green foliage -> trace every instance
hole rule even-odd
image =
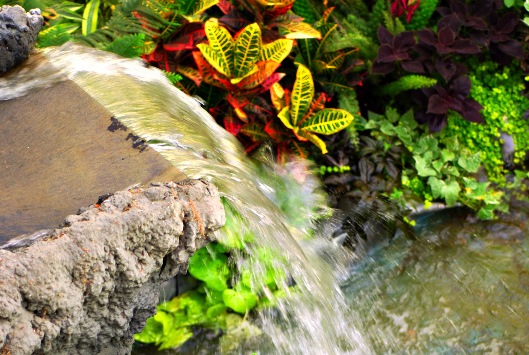
[[[471,62],[471,71],[470,78],[472,82],[471,97],[479,102],[485,108],[482,112],[486,125],[480,125],[468,122],[455,113],[449,115],[446,131],[442,133],[442,140],[447,141],[458,135],[462,147],[472,154],[480,154],[490,181],[499,184],[502,188],[506,183],[505,176],[509,173],[504,166],[504,161],[502,157],[502,143],[504,143],[500,138],[502,132],[508,135],[512,135],[515,145],[513,161],[515,165],[521,164],[525,157],[525,153],[529,148],[529,122],[523,119],[524,112],[529,108],[529,102],[522,92],[525,88],[523,80],[523,73],[514,64],[501,68],[493,62],[478,63],[477,60]]]
[[[310,24],[311,24],[317,21],[317,17],[316,16],[312,10],[310,5],[308,1],[306,0],[296,0],[293,5],[292,8],[293,12],[298,15],[304,18],[304,21]]]
[[[168,72],[164,71],[164,73],[169,80],[170,80],[173,85],[177,85],[177,83],[178,83],[183,79],[182,76],[176,73]]]
[[[443,199],[448,206],[452,206],[458,202],[462,203],[478,211],[479,218],[492,218],[494,210],[503,209],[501,202],[502,193],[494,190],[487,184],[478,184],[473,176],[479,169],[481,162],[481,156],[479,152],[475,153],[466,149],[461,145],[457,135],[453,135],[440,140],[440,135],[431,135],[421,129],[415,120],[411,110],[401,116],[394,110],[388,109],[385,116],[370,113],[368,122],[365,126],[366,129],[373,129],[372,134],[380,141],[388,141],[394,137],[398,139],[397,144],[402,144],[409,152],[403,156],[407,166],[412,166],[403,171],[401,181],[405,188],[424,199],[427,205],[436,199]]]
[[[430,20],[436,9],[439,5],[439,0],[421,0],[420,4],[409,23],[408,22],[405,26],[407,30],[421,30],[427,26]]]
[[[403,76],[391,83],[384,85],[377,94],[385,96],[395,96],[405,91],[410,90],[417,89],[426,88],[434,86],[437,82],[437,80],[433,78],[429,78],[421,75],[415,75],[411,74],[409,75]]]
[[[120,38],[117,38],[112,42],[105,47],[104,46],[104,50],[114,53],[123,57],[130,58],[140,57],[143,53],[143,47],[146,37],[144,33],[140,33],[138,34],[134,34],[126,35]]]

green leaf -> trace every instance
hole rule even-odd
[[[459,170],[455,167],[453,166],[451,166],[446,168],[446,173],[453,176],[458,177],[460,176]]]
[[[250,69],[257,61],[261,53],[261,29],[257,23],[253,23],[253,24],[246,26],[239,34],[235,43],[234,68],[234,77],[241,77],[250,70]]]
[[[408,110],[405,114],[400,117],[399,123],[406,127],[411,131],[412,131],[419,126],[417,122],[414,118],[413,111],[412,109]]]
[[[514,6],[515,1],[513,0],[504,0],[504,4],[505,4],[507,8],[509,8],[513,6]]]
[[[134,340],[144,343],[158,343],[163,336],[163,324],[157,321],[152,317],[147,319],[147,323],[142,332],[134,335]]]
[[[258,299],[256,295],[250,291],[245,289],[242,289],[238,291],[231,289],[226,289],[223,293],[223,300],[225,305],[233,310],[238,313],[242,313],[243,314],[255,307]]]
[[[218,52],[208,45],[203,43],[197,45],[197,47],[200,51],[203,56],[209,64],[215,68],[219,72],[227,76],[231,75],[230,63],[226,61],[226,56]]]
[[[212,252],[210,252],[206,246],[196,251],[194,256],[190,258],[189,269],[189,273],[194,277],[206,283],[207,287],[219,291],[227,290],[227,281],[230,273],[226,265],[228,259],[226,255]]]
[[[441,152],[441,154],[443,162],[446,162],[451,161],[455,159],[455,155],[452,151],[447,149],[443,149]]]
[[[475,173],[478,171],[481,161],[481,155],[479,152],[464,158],[466,157],[461,157],[458,159],[458,163],[462,168],[471,173]]]
[[[75,21],[82,22],[83,20],[83,16],[73,11],[72,11],[65,9],[61,9],[57,10],[57,13],[60,17],[68,19]]]
[[[391,123],[394,123],[398,121],[400,117],[396,109],[392,108],[388,108],[386,111],[386,116]]]
[[[323,109],[302,123],[300,127],[303,130],[328,135],[333,134],[341,130],[350,125],[354,118],[355,117],[348,112],[340,109]]]
[[[98,14],[100,4],[100,0],[90,0],[86,6],[83,14],[82,29],[82,35],[86,36],[93,32],[97,30]]]
[[[440,173],[442,168],[444,164],[443,161],[439,160],[437,160],[433,162],[432,165],[436,171]]]
[[[433,198],[437,198],[441,197],[441,193],[442,189],[446,184],[444,182],[433,176],[432,176],[428,178],[428,183],[431,189]]]
[[[181,327],[179,328],[172,328],[168,333],[164,335],[161,346],[157,350],[171,349],[178,348],[193,336],[193,332],[191,331],[190,327]]]
[[[461,189],[459,185],[456,181],[452,181],[448,184],[447,184],[441,188],[441,196],[445,197],[446,202],[449,207],[452,206],[458,201],[459,197],[459,193]]]
[[[482,208],[478,211],[477,215],[480,219],[484,220],[491,219],[494,217],[493,210],[488,209],[484,208]]]
[[[314,86],[312,76],[310,70],[299,64],[296,75],[296,81],[295,81],[291,96],[290,113],[291,122],[293,126],[298,126],[298,123],[301,122],[311,103],[314,95]]]
[[[420,156],[414,155],[415,162],[415,168],[417,169],[418,175],[423,177],[432,176],[436,176],[437,174],[435,170],[428,166],[426,165],[428,165],[426,160]]]

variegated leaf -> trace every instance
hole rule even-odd
[[[229,0],[219,0],[217,4],[217,5],[225,15],[236,9],[230,2]]]
[[[195,86],[199,86],[203,79],[199,71],[200,70],[198,70],[194,68],[181,65],[179,65],[177,71],[177,72],[190,79],[197,85]]]
[[[271,112],[264,108],[255,104],[251,103],[248,103],[244,108],[245,111],[247,112],[256,114],[260,116],[271,116],[273,115],[272,112]]]
[[[179,89],[188,95],[191,96],[195,94],[197,90],[197,86],[193,81],[189,79],[184,77],[182,80],[177,81],[174,85]]]
[[[282,73],[273,73],[273,74],[264,80],[261,84],[261,89],[260,93],[263,93],[267,91],[275,84],[283,78],[286,74]]]
[[[312,62],[315,58],[315,54],[317,50],[318,44],[318,40],[311,38],[304,38],[296,40],[299,54],[301,57],[305,66],[310,67],[312,66]],[[299,62],[298,58],[295,59]]]
[[[314,95],[314,86],[312,76],[310,70],[303,65],[299,65],[298,68],[290,102],[290,115],[292,123],[295,127],[302,120],[310,105]]]
[[[308,151],[306,147],[298,142],[294,141],[292,141],[289,143],[289,147],[292,152],[296,155],[304,159],[307,159],[309,155],[308,156]]]
[[[282,109],[281,112],[279,112],[278,116],[282,122],[286,127],[290,129],[294,129],[293,125],[292,125],[290,116],[289,111],[289,107],[287,106]]]
[[[343,63],[344,63],[345,57],[344,53],[340,52],[333,52],[329,53],[325,53],[322,58],[329,68],[334,68],[338,69],[342,67]]]
[[[297,135],[306,139],[310,141],[318,147],[322,152],[322,154],[326,154],[328,151],[324,142],[324,141],[320,139],[317,135],[311,133],[303,130],[298,130]]]
[[[99,8],[100,4],[100,0],[90,0],[87,4],[84,11],[83,15],[82,26],[82,35],[86,36],[97,30],[98,16]]]
[[[210,46],[206,44],[202,43],[197,45],[198,49],[199,49],[203,56],[208,62],[212,66],[219,72],[224,75],[229,76],[231,75],[230,63],[226,62],[226,58],[222,54],[215,50]]]
[[[206,83],[213,85],[222,87],[222,85],[214,76],[215,73],[213,67],[208,63],[204,57],[201,52],[196,51],[192,53],[203,81]]]
[[[326,44],[331,37],[332,36],[332,32],[336,29],[338,25],[336,24],[325,24],[319,28],[319,30],[321,34],[321,40],[319,40],[319,42],[317,50],[314,57],[318,59],[319,59],[325,50]]]
[[[271,137],[275,140],[279,142],[283,141],[287,139],[290,132],[285,127],[285,126],[280,123],[276,120],[272,120],[266,124],[265,129],[265,130],[269,135]]]
[[[209,43],[210,48],[217,52],[220,59],[225,64],[227,69],[225,73],[222,73],[228,76],[231,76],[233,67],[234,46],[234,42],[232,37],[226,28],[219,25],[216,19],[211,19],[206,22],[205,26],[205,30]],[[214,64],[210,62],[216,69]]]
[[[281,28],[285,30],[284,34],[285,38],[293,39],[308,38],[321,38],[321,33],[310,25],[304,22],[274,22],[274,24]]]
[[[248,73],[250,69],[257,61],[261,52],[261,31],[258,23],[254,23],[245,27],[239,34],[235,43],[234,66],[234,77],[237,78],[242,77]]]
[[[269,139],[269,136],[262,125],[256,122],[251,122],[241,127],[240,132],[247,135],[251,137],[251,139],[255,142],[261,142],[265,140]]]
[[[218,0],[197,0],[194,4],[193,6],[186,15],[190,15],[191,16],[195,15],[199,15],[206,10],[211,7],[215,5],[220,1]]]
[[[277,112],[281,112],[286,105],[288,104],[285,99],[285,91],[279,83],[275,83],[271,86],[270,90],[271,98],[272,103],[275,108]]]
[[[251,89],[256,87],[262,83],[266,79],[271,76],[274,72],[279,66],[280,64],[273,61],[267,61],[263,62],[258,62],[256,65],[258,69],[256,72],[244,78],[238,85],[239,88],[244,89]]]
[[[313,99],[310,106],[303,118],[298,124],[298,125],[302,125],[304,121],[312,117],[318,112],[324,109],[325,103],[325,101],[327,97],[325,93],[321,93],[319,97]]]
[[[323,109],[315,115],[303,122],[300,128],[305,131],[318,133],[328,135],[333,134],[347,127],[353,120],[354,116],[345,110],[337,109]]]
[[[248,118],[247,114],[243,111],[243,107],[247,105],[249,103],[248,99],[241,97],[233,97],[232,95],[228,95],[227,99],[233,108],[237,116],[238,117],[245,122],[247,122]]]
[[[271,60],[280,63],[288,56],[292,49],[293,44],[293,40],[287,39],[279,39],[269,44],[262,46],[261,52],[260,54],[259,61],[264,61]]]

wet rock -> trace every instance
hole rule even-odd
[[[186,272],[189,258],[196,250],[214,239],[213,232],[225,223],[224,211],[217,189],[209,183],[198,180],[188,180],[178,184],[171,182],[145,188],[137,187],[116,193],[100,203],[85,209],[78,215],[68,217],[64,227],[47,233],[27,247],[0,250],[0,353],[13,355],[34,354],[52,354],[57,355],[130,354],[134,333],[140,333],[148,318],[155,314],[161,284],[177,274]]]
[[[32,9],[28,14],[20,5],[10,6],[5,5],[0,8],[0,75],[4,74],[5,72],[26,60],[34,46],[38,35],[44,22],[40,9]]]

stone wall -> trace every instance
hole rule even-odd
[[[155,314],[160,284],[179,273],[186,273],[189,258],[198,249],[214,239],[214,232],[226,222],[217,187],[200,180],[188,180],[181,183],[155,183],[146,188],[132,188],[115,194],[102,201],[66,218],[63,227],[46,234],[30,246],[0,250],[0,355],[42,354],[67,355],[84,354],[106,354],[111,355],[130,354],[134,334],[141,331],[147,319]]]

